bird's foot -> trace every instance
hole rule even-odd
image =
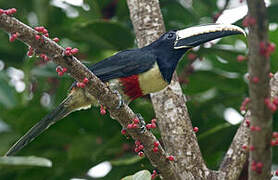
[[[123,103],[123,99],[120,93],[116,90],[112,91],[118,96],[119,102],[119,103],[116,108],[117,110],[121,108],[122,107],[124,102]]]
[[[139,129],[140,127],[140,132],[143,133],[146,131],[146,124],[144,120],[144,119],[140,113],[136,113],[137,118],[138,116],[139,122],[139,127],[140,125]]]

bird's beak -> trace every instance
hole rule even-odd
[[[174,45],[174,49],[189,48],[195,47],[206,42],[219,38],[231,35],[240,34],[244,34],[242,35],[246,36],[244,30],[237,26],[228,24],[207,24],[209,25],[205,25],[195,26],[181,30],[176,31],[176,40]]]

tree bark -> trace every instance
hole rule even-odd
[[[249,52],[248,64],[249,80],[249,91],[251,102],[250,106],[251,118],[251,126],[258,127],[262,130],[251,131],[251,140],[250,145],[254,146],[254,151],[250,152],[249,160],[250,164],[262,163],[263,167],[259,170],[260,169],[255,170],[249,165],[249,180],[270,179],[271,172],[272,156],[271,145],[270,145],[272,130],[272,113],[265,103],[265,99],[270,99],[270,90],[269,81],[270,63],[267,55],[262,52],[262,46],[268,46],[268,35],[267,33],[268,29],[267,14],[266,7],[264,1],[260,0],[247,0],[249,10],[248,14],[248,18],[252,19],[253,23],[249,23],[249,34],[248,38]],[[258,80],[257,82],[253,79],[255,78]]]

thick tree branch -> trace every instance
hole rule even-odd
[[[89,84],[85,87],[88,92],[98,99],[100,103],[106,106],[110,113],[110,116],[117,120],[123,127],[127,127],[128,123],[132,123],[132,119],[136,117],[132,110],[126,105],[124,105],[119,109],[115,108],[118,106],[119,100],[118,96],[115,94],[103,83],[85,66],[78,60],[74,56],[67,57],[63,56],[64,49],[53,41],[43,36],[43,42],[40,40],[36,40],[35,37],[38,33],[30,27],[24,24],[15,18],[14,18],[4,14],[0,16],[0,28],[9,33],[18,33],[18,39],[35,49],[37,53],[43,53],[52,59],[57,64],[67,68],[71,76],[78,81],[82,81],[86,76],[89,80]],[[166,157],[166,154],[160,145],[159,147],[159,151],[155,153],[152,151],[153,143],[157,140],[153,134],[149,131],[145,131],[144,133],[140,133],[140,129],[133,129],[128,131],[129,135],[131,135],[133,139],[140,140],[144,147],[144,152],[151,162],[153,166],[157,168],[161,174],[162,177],[166,179],[172,179],[176,176],[173,173],[173,167],[171,163]]]
[[[248,150],[245,150],[241,147],[244,145],[249,146],[250,138],[250,133],[248,125],[245,121],[250,118],[250,112],[248,111],[243,122],[241,124],[227,152],[220,166],[219,171],[224,173],[225,175],[225,179],[230,180],[237,180],[247,159],[248,159]]]
[[[252,170],[251,166],[249,166],[249,180],[269,179],[271,171],[271,147],[270,143],[272,131],[272,114],[270,110],[265,103],[265,99],[270,98],[269,75],[270,67],[270,63],[268,57],[266,53],[268,45],[268,36],[267,34],[268,28],[266,8],[264,1],[260,0],[247,0],[249,10],[248,14],[248,18],[252,20],[253,23],[249,23],[249,35],[248,39],[249,51],[249,55],[248,68],[250,80],[249,87],[249,92],[251,100],[250,110],[251,112],[251,126],[258,127],[262,130],[258,131],[251,131],[251,143],[255,148],[255,150],[250,152],[249,161],[250,162],[258,163],[259,162],[263,164],[262,170]]]
[[[180,178],[183,179],[205,178],[209,174],[209,170],[206,167],[199,148],[196,137],[192,129],[191,121],[186,106],[186,99],[185,99],[178,81],[176,74],[175,74],[171,84],[167,88],[160,92],[151,95],[152,100],[163,142],[168,153],[175,156],[175,163],[176,171]],[[158,0],[127,0],[129,7],[131,20],[132,20],[136,35],[139,47],[146,45],[159,38],[160,35],[165,32],[164,24]]]

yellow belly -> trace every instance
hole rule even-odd
[[[139,75],[139,81],[140,87],[144,95],[147,94],[159,91],[165,88],[168,84],[164,79],[161,74],[158,66],[156,62],[152,69]]]

